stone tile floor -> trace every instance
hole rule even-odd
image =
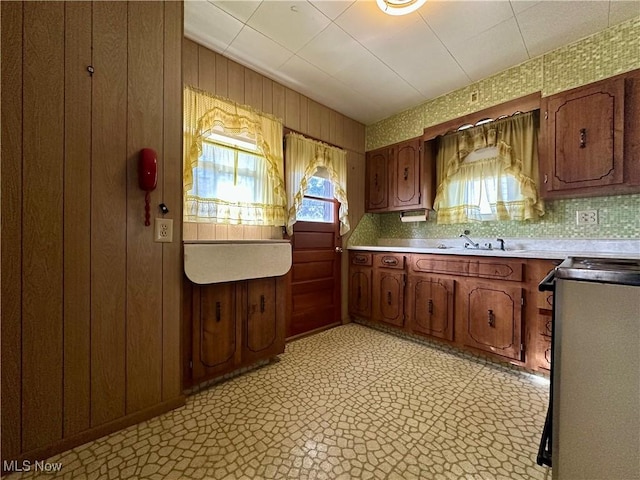
[[[92,479],[436,479],[551,479],[550,471],[534,464],[547,407],[548,387],[533,376],[355,324],[350,324],[289,343],[278,361],[211,387],[189,397],[184,407],[51,458],[49,462],[62,462],[62,470],[54,475],[41,473],[41,478]],[[6,476],[10,480],[38,478],[34,472]]]

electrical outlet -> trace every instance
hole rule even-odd
[[[576,211],[576,225],[589,225],[598,224],[598,210],[594,209],[586,210]]]
[[[155,235],[154,242],[173,242],[173,219],[155,218]]]
[[[472,103],[476,103],[479,99],[479,95],[477,91],[473,91],[475,92],[471,92],[470,97],[471,104]]]

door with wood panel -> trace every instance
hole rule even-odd
[[[341,269],[341,240],[339,231],[338,202],[334,200],[330,181],[319,177],[313,177],[309,184],[304,200],[302,209],[298,216],[298,221],[294,226],[292,241],[291,308],[286,336],[288,338],[341,323],[341,303],[340,299],[341,289],[340,275]]]

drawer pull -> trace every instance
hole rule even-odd
[[[220,322],[221,320],[221,304],[220,302],[216,302],[215,311],[216,318],[216,322]]]
[[[355,256],[354,259],[354,263],[362,264],[367,262],[367,258],[363,256]]]
[[[388,291],[387,294],[387,301],[388,305],[391,305],[392,303],[392,295],[390,291]]]
[[[493,312],[493,310],[488,310],[488,325],[491,327],[495,327],[495,316]]]
[[[260,312],[263,313],[265,312],[265,296],[263,295],[261,295],[260,300]]]
[[[383,262],[385,265],[392,265],[394,266],[398,264],[398,260],[394,258],[385,258],[384,257]]]
[[[429,314],[433,314],[433,303],[432,299],[429,299],[428,304],[428,312]]]

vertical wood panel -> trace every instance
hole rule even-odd
[[[1,455],[3,459],[15,459],[21,451],[21,356],[22,352],[21,319],[22,286],[21,281],[22,250],[21,246],[22,196],[21,182],[22,174],[22,22],[23,2],[1,2],[0,39],[2,45],[0,95],[2,99],[1,120],[2,124],[0,150],[1,173],[0,177],[1,209],[0,219],[2,236],[1,244],[1,329],[0,336],[1,342],[2,394],[0,398]]]
[[[308,108],[309,100],[307,96],[301,95],[300,98],[300,133],[308,133]]]
[[[285,111],[284,124],[293,130],[300,131],[300,95],[299,93],[288,88],[285,88]]]
[[[199,77],[198,79],[199,52],[200,48],[198,44],[184,37],[182,50],[183,60],[182,66],[183,74],[183,84],[186,86],[191,86],[198,87]]]
[[[262,77],[263,92],[262,107],[262,111],[265,113],[273,114],[273,81],[266,77]]]
[[[66,2],[65,7],[65,127],[64,136],[65,152],[64,175],[64,392],[64,436],[70,436],[90,427],[90,344],[91,302],[90,298],[91,256],[91,215],[89,207],[91,203],[91,78],[86,70],[87,65],[91,65],[91,16],[92,8],[90,2]]]
[[[320,109],[321,105],[313,100],[309,99],[308,106],[308,133],[309,135],[318,139],[321,139],[321,114]]]
[[[245,104],[245,87],[244,83],[245,79],[244,73],[245,67],[233,61],[228,61],[228,97],[233,101],[241,104]]]
[[[162,394],[162,245],[153,241],[153,214],[150,227],[144,225],[144,193],[138,186],[137,166],[139,151],[145,147],[154,148],[158,156],[158,178],[163,178],[162,161],[164,157],[163,148],[163,83],[157,80],[164,77],[163,58],[163,26],[164,15],[162,2],[128,2],[128,63],[127,202],[127,244],[126,373],[126,414],[133,413],[160,402]],[[163,199],[163,184],[151,193],[152,212],[157,212],[156,207]]]
[[[204,48],[198,48],[198,88],[214,94],[216,93],[216,59],[217,55],[211,50]]]
[[[262,76],[250,69],[246,68],[244,70],[245,103],[250,106],[259,111],[262,111]]]
[[[284,120],[285,116],[285,87],[278,83],[273,82],[273,99],[272,97],[273,105],[273,115],[280,119]]]
[[[22,447],[27,451],[50,444],[62,438],[63,292],[63,233],[64,97],[64,4],[56,2],[46,3],[26,2],[24,6],[23,93],[23,232],[23,285],[22,298],[23,320],[22,324],[23,340],[23,388]]]
[[[174,222],[174,242],[162,244],[162,282],[163,356],[162,399],[166,401],[181,395],[180,343],[181,323],[181,292],[183,279],[181,234],[182,214],[182,149],[181,145],[182,133],[182,91],[180,70],[175,67],[182,64],[180,44],[183,36],[183,10],[181,2],[164,2],[165,15],[164,48],[164,145],[163,166],[164,200],[170,207]]]
[[[126,195],[127,119],[127,4],[123,2],[93,2],[93,62],[96,72],[93,76],[92,111],[92,168],[91,189],[92,193],[91,288],[91,310],[92,314],[91,335],[91,424],[96,426],[125,415],[125,346],[126,248],[127,200]]]
[[[324,141],[328,142],[330,137],[330,112],[329,108],[321,104],[319,109],[320,115],[320,139]]]
[[[224,97],[229,97],[228,86],[228,66],[229,62],[227,58],[221,55],[216,54],[216,81],[215,94]],[[200,47],[200,55],[205,47]]]

